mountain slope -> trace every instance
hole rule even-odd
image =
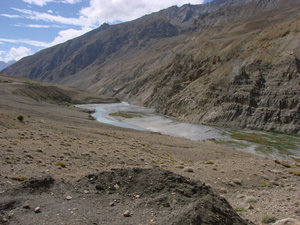
[[[6,63],[7,62],[1,61],[0,62],[0,71],[13,64],[15,61],[10,61]]]
[[[299,48],[300,44],[299,27],[300,3],[296,0],[216,0],[204,5],[173,7],[143,17],[133,21],[112,26],[105,24],[99,28],[80,37],[25,58],[2,72],[44,81],[61,83],[86,89],[102,94],[119,97],[133,103],[156,108],[159,112],[192,122],[235,127],[245,127],[263,129],[272,129],[299,133],[300,119]]]

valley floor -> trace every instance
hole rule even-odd
[[[56,180],[75,181],[89,174],[93,174],[117,168],[161,168],[192,179],[204,182],[225,197],[242,218],[250,220],[257,224],[279,219],[300,217],[300,177],[288,173],[291,169],[275,163],[271,160],[238,151],[209,142],[190,141],[190,140],[151,133],[118,128],[98,123],[89,118],[89,114],[74,107],[61,106],[45,103],[23,103],[22,100],[11,101],[5,97],[0,97],[0,197],[5,196],[5,191],[19,185],[23,180],[44,175],[50,175]],[[13,217],[17,212],[12,209],[6,217]],[[16,118],[20,115],[24,118],[22,122]],[[42,214],[46,210],[41,207]]]

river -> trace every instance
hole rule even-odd
[[[157,114],[154,110],[121,102],[123,103],[105,104],[77,105],[77,107],[96,111],[91,115],[99,122],[120,127],[138,130],[155,132],[176,137],[181,137],[193,140],[203,141],[208,140],[227,145],[239,150],[273,158],[281,158],[288,159],[292,155],[300,159],[300,137],[287,135],[257,131],[248,131],[244,130],[234,131],[227,129],[201,125],[198,125],[182,122],[172,118]],[[253,134],[254,137],[258,136],[261,140],[261,137],[268,141],[266,145],[264,144],[252,142],[243,139],[243,134]],[[285,151],[281,148],[287,138],[289,145],[292,141],[295,145]],[[235,133],[238,138],[233,138]]]

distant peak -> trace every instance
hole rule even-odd
[[[101,30],[105,30],[109,28],[111,26],[107,23],[103,23],[100,27]]]

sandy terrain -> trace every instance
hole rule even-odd
[[[117,168],[123,169],[132,168],[158,168],[170,171],[196,181],[203,182],[225,198],[239,214],[242,218],[250,220],[256,224],[261,224],[268,221],[266,217],[274,217],[278,219],[291,218],[300,219],[300,177],[290,174],[289,171],[296,168],[287,168],[270,160],[241,152],[209,142],[192,141],[148,132],[143,132],[113,127],[99,123],[89,118],[89,114],[74,107],[33,101],[26,97],[19,95],[14,95],[12,89],[7,88],[6,84],[0,83],[1,96],[0,101],[0,200],[7,199],[11,190],[15,190],[32,177],[49,176],[57,182],[63,180],[73,184],[89,174],[95,174]],[[1,217],[2,223],[7,223],[20,215],[20,207],[12,207],[7,210],[0,203]],[[74,205],[69,203],[77,197],[72,195],[70,200],[65,200],[68,196],[68,185],[64,184],[60,195],[69,205],[65,207],[64,216],[72,216],[77,207],[74,200]],[[28,199],[29,217],[33,222],[36,215],[42,215],[47,210],[41,205],[35,205],[35,201]],[[138,206],[129,208],[134,217],[135,210],[138,211]],[[35,207],[40,207],[41,213],[34,213]],[[24,117],[23,122],[16,119],[20,114]],[[155,224],[155,214],[152,221],[147,222]],[[113,207],[106,212],[116,211]],[[275,221],[275,218],[270,218],[269,221]]]

